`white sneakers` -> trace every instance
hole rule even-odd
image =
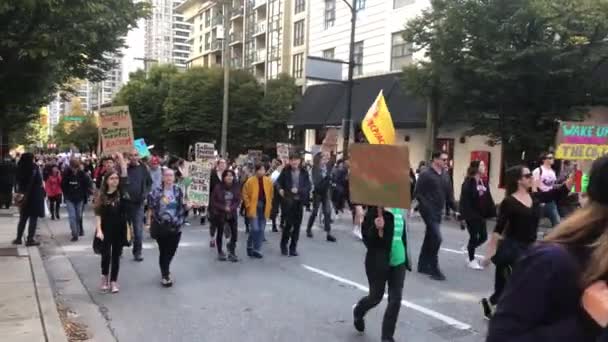
[[[474,270],[482,270],[485,268],[479,263],[481,262],[477,259],[471,260],[473,261],[468,262],[467,267]]]

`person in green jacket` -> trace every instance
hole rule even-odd
[[[403,209],[368,207],[367,212],[364,217],[362,227],[363,242],[367,248],[365,260],[365,268],[369,286],[369,294],[361,299],[353,308],[354,324],[357,331],[364,332],[365,328],[365,314],[380,303],[384,295],[386,284],[388,284],[388,304],[382,324],[382,342],[392,342],[400,309],[406,271],[412,271],[408,252],[406,226],[406,213]]]

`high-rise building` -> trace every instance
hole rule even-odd
[[[147,0],[152,7],[152,13],[145,23],[145,58],[161,64],[173,64],[181,68],[185,68],[190,52],[190,43],[188,39],[191,29],[190,23],[186,22],[181,14],[175,11],[175,8],[182,4],[185,0]]]
[[[289,73],[303,84],[303,68],[307,47],[306,0],[232,0],[227,34],[224,36],[224,6],[222,2],[205,0],[188,0],[176,8],[192,26],[190,41],[192,45],[192,51],[187,63],[189,67],[196,66],[222,66],[224,37],[227,37],[231,56],[230,67],[248,70],[261,82],[275,78],[281,73]]]

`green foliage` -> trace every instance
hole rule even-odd
[[[73,78],[86,79],[98,82],[103,76],[104,72],[112,66],[111,54],[118,53],[124,45],[124,38],[129,30],[136,26],[137,20],[147,15],[149,6],[144,2],[135,2],[131,0],[89,0],[76,3],[71,1],[61,0],[29,0],[25,1],[0,1],[0,121],[7,123],[2,129],[12,130],[37,117],[39,108],[48,102],[58,87]]]
[[[81,122],[75,123],[71,121],[66,121],[64,117],[62,116],[53,131],[52,141],[57,144],[59,149],[65,150],[74,145],[82,152],[92,152],[96,151],[98,140],[98,128],[95,117],[92,115],[83,115],[85,119]],[[78,116],[73,114],[72,114],[72,116]]]
[[[531,156],[552,144],[557,120],[571,118],[577,115],[576,107],[595,104],[605,99],[605,89],[599,89],[593,80],[594,72],[608,57],[608,0],[432,0],[432,8],[407,24],[404,38],[414,43],[417,48],[425,50],[428,61],[406,69],[406,80],[411,89],[421,96],[437,93],[442,118],[453,117],[453,113],[463,113],[473,125],[472,134],[487,134],[502,142],[517,156],[525,149]]]
[[[122,88],[115,100],[116,105],[129,105],[134,125],[134,132],[137,137],[144,137],[149,144],[154,144],[157,148],[184,155],[190,145],[200,141],[213,142],[219,147],[221,131],[223,100],[223,70],[216,68],[192,68],[180,73],[173,67],[159,66],[151,69],[148,79],[142,71],[132,75],[129,83]],[[298,90],[293,79],[284,75],[268,83],[266,97],[263,88],[250,73],[240,70],[231,70],[230,77],[228,135],[228,150],[231,155],[236,155],[250,148],[258,148],[286,139],[286,123],[297,98]]]

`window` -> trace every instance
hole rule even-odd
[[[335,22],[335,0],[325,0],[324,20],[325,28],[326,29],[327,29],[334,26]]]
[[[354,60],[355,64],[354,69],[354,75],[359,76],[363,74],[363,51],[364,47],[363,45],[363,41],[359,41],[361,42],[356,42],[354,46]]]
[[[210,34],[209,32],[205,34],[205,50],[209,50],[210,48]]]
[[[294,78],[302,78],[303,76],[303,53],[301,53],[293,55],[292,73]]]
[[[199,31],[202,31],[203,29],[203,24],[200,24],[199,27]]]
[[[294,32],[293,41],[294,46],[300,46],[304,44],[304,31],[305,27],[304,24],[304,20],[300,20],[294,23]]]
[[[209,10],[206,10],[205,13],[205,27],[209,27],[211,22],[211,14]]]
[[[400,8],[405,6],[410,5],[415,3],[415,0],[393,0],[393,8],[395,9]]]
[[[305,9],[306,0],[295,0],[295,7],[294,14],[297,14],[303,12]]]
[[[329,49],[323,50],[322,55],[323,53],[323,58],[332,59],[336,58],[335,57],[335,50],[336,49],[333,48]]]
[[[405,66],[409,64],[412,60],[412,44],[407,42],[403,38],[403,32],[397,32],[392,34],[391,57],[391,71],[400,70]]]
[[[366,1],[367,0],[354,0],[355,9],[358,11],[361,10],[365,9]]]

